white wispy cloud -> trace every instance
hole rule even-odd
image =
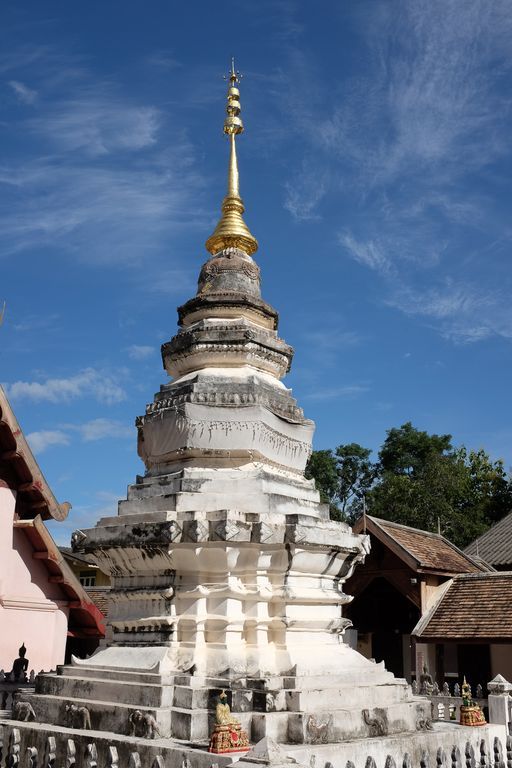
[[[70,441],[69,437],[63,430],[41,430],[28,433],[26,437],[29,444],[34,453],[39,454],[43,453],[48,448],[52,446],[64,446],[69,445]]]
[[[53,58],[53,54],[49,46],[43,45],[26,44],[14,49],[4,49],[0,55],[0,73],[3,74],[25,69],[26,70],[38,71],[43,61],[47,67],[49,58]]]
[[[37,98],[37,91],[33,90],[23,83],[19,81],[15,80],[11,80],[8,84],[12,89],[20,102],[27,105],[33,105]]]
[[[51,110],[29,121],[28,126],[37,136],[43,136],[60,151],[72,152],[83,151],[92,156],[103,155],[125,150],[140,150],[156,143],[160,119],[159,111],[154,107],[123,102],[113,94],[108,92],[101,94],[96,91],[91,93],[84,88],[80,96],[52,103]]]
[[[308,331],[303,335],[308,345],[312,346],[316,349],[320,349],[322,353],[350,346],[358,345],[361,341],[361,335],[355,331],[351,330],[342,330],[333,323],[332,327],[315,331]]]
[[[305,399],[314,400],[326,400],[342,398],[354,398],[369,391],[369,387],[362,385],[346,385],[346,386],[327,388],[320,387],[313,392],[304,395]]]
[[[409,316],[424,319],[445,338],[457,343],[469,343],[481,341],[492,336],[499,336],[512,340],[512,311],[509,305],[506,288],[491,285],[487,279],[476,283],[466,274],[464,278],[441,274],[436,271],[426,275],[425,268],[421,271],[408,268],[403,254],[396,258],[396,265],[387,255],[387,251],[396,256],[398,248],[391,241],[377,244],[373,241],[356,241],[352,236],[345,233],[339,240],[353,258],[376,273],[382,279],[383,303]],[[430,267],[438,263],[440,254],[430,254]]]
[[[84,442],[91,442],[106,439],[134,437],[135,431],[133,425],[129,425],[118,420],[100,417],[89,421],[79,425],[65,425],[67,429],[79,433]]]
[[[306,353],[313,363],[312,370],[324,369],[331,366],[335,366],[346,353],[347,348],[351,348],[360,344],[362,339],[361,334],[345,328],[339,318],[334,315],[325,319],[325,324],[316,330],[308,331],[302,334],[305,344]]]
[[[154,51],[147,59],[147,65],[164,70],[170,70],[183,67],[183,64],[178,59],[173,56],[172,51],[166,50],[162,50],[158,51]]]
[[[0,167],[0,183],[17,191],[11,198],[12,202],[0,215],[0,241],[4,255],[15,253],[32,247],[52,244],[75,253],[84,261],[94,262],[139,261],[168,235],[170,230],[184,227],[183,214],[189,192],[196,182],[196,176],[192,172],[188,184],[181,186],[171,166],[150,167],[134,169],[96,167],[92,165],[76,166],[72,163],[63,166],[48,158],[25,163],[19,166]]]
[[[151,293],[158,293],[168,295],[173,295],[177,294],[184,295],[194,293],[197,287],[197,273],[189,269],[160,269],[157,276],[149,276],[144,285],[145,289]]]
[[[435,322],[442,336],[456,343],[471,343],[481,341],[491,336],[499,336],[512,340],[512,313],[510,308],[505,308],[505,299],[497,292],[490,292],[482,288],[478,289],[463,281],[446,280],[442,284],[431,287],[413,289],[409,286],[398,287],[386,303],[408,315],[421,317]]]
[[[368,59],[355,76],[347,76],[340,65],[339,80],[334,90],[330,78],[322,78],[303,33],[288,43],[288,70],[284,76],[287,84],[274,97],[290,132],[299,137],[320,179],[324,171],[335,182],[305,210],[308,219],[322,216],[322,204],[336,194],[349,212],[351,226],[338,229],[342,252],[373,272],[387,304],[430,325],[444,337],[458,343],[479,341],[494,335],[512,338],[508,295],[512,287],[507,271],[499,278],[496,254],[505,262],[512,238],[509,225],[500,203],[501,189],[508,182],[507,170],[510,156],[509,127],[512,104],[503,83],[512,76],[512,17],[507,0],[499,0],[491,4],[483,0],[400,0],[379,6],[362,2],[348,17],[367,46]],[[309,165],[291,173],[287,188],[296,188],[299,204],[301,184],[309,189]],[[296,218],[301,207],[291,208],[284,204]],[[475,184],[475,173],[487,182]],[[494,259],[482,256],[489,248]]]
[[[27,399],[36,402],[50,402],[54,403],[65,402],[80,398],[91,397],[102,403],[109,404],[117,403],[126,399],[126,393],[112,375],[92,368],[87,368],[75,375],[65,378],[49,378],[43,381],[18,381],[3,385],[9,398],[15,400]]]
[[[462,315],[471,315],[481,311],[489,302],[488,297],[476,293],[466,286],[449,283],[444,286],[415,291],[409,288],[405,288],[401,291],[397,292],[394,297],[385,302],[392,306],[396,306],[404,312],[410,314],[418,314],[441,320]]]
[[[357,81],[345,81],[340,100],[333,99],[330,112],[323,110],[324,119],[319,119],[318,109],[300,113],[301,130],[306,130],[310,140],[351,169],[351,181],[358,181],[366,189],[387,183],[398,176],[420,182],[420,189],[429,184],[432,172],[441,186],[487,164],[506,149],[505,134],[510,107],[505,95],[493,86],[497,66],[510,71],[510,39],[512,20],[505,0],[490,4],[482,0],[434,0],[428,3],[414,0],[385,5],[378,12],[361,16],[361,31],[367,40],[369,57],[369,75],[360,75]]]
[[[156,351],[156,347],[152,346],[144,345],[136,345],[134,344],[127,348],[129,358],[137,361],[144,360],[154,355]]]
[[[339,242],[348,252],[351,257],[361,264],[371,269],[388,275],[392,270],[392,263],[384,253],[381,246],[372,240],[365,242],[358,241],[348,232],[339,233]]]
[[[37,330],[50,328],[56,324],[60,316],[56,313],[52,313],[45,315],[35,315],[27,314],[14,319],[12,326],[15,331],[20,332],[31,332]]]
[[[82,442],[87,443],[108,439],[134,439],[135,429],[133,425],[115,419],[99,417],[80,424],[60,424],[58,429],[34,431],[27,435],[27,439],[34,453],[40,454],[52,446],[68,446],[73,442],[73,438],[77,435]]]
[[[328,187],[328,175],[326,169],[320,170],[311,163],[303,161],[301,171],[291,180],[285,183],[285,197],[284,206],[297,221],[305,221],[319,218],[318,209],[319,204],[326,194]]]
[[[0,167],[0,185],[5,187],[5,202],[0,217],[0,253],[5,256],[36,247],[60,248],[87,262],[109,262],[138,263],[152,256],[151,264],[156,264],[155,252],[167,242],[170,235],[207,219],[198,202],[198,194],[205,184],[202,173],[195,161],[194,150],[183,129],[181,120],[172,121],[172,106],[161,107],[145,99],[126,95],[115,81],[95,78],[78,57],[72,57],[46,47],[35,50],[25,48],[0,56],[0,70],[17,75],[11,82],[23,86],[26,72],[33,71],[39,96],[28,116],[5,128],[9,131],[25,134],[32,139],[21,157],[13,153]],[[159,130],[165,122],[166,132]]]
[[[495,331],[492,326],[482,325],[473,325],[470,323],[465,325],[459,321],[443,329],[442,334],[445,338],[459,344],[467,344],[481,341],[493,335]],[[512,339],[512,335],[509,328],[508,334],[500,334]]]

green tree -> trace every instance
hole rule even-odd
[[[492,461],[483,449],[467,451],[465,447],[461,447],[458,452],[460,458],[467,466],[470,474],[472,503],[480,507],[484,518],[491,524],[495,523],[507,514],[512,511],[512,483],[504,468],[503,460]]]
[[[335,453],[336,457],[336,467],[338,480],[337,497],[341,506],[343,518],[352,521],[362,513],[363,499],[373,484],[376,474],[376,465],[370,461],[371,450],[356,443],[351,443],[338,446]]]
[[[344,521],[353,521],[362,508],[362,499],[373,483],[375,475],[375,466],[370,459],[371,451],[356,443],[337,446],[335,452],[328,450],[313,451],[306,469],[306,476],[315,479],[316,485],[320,493],[322,501],[329,503],[331,518]]]
[[[416,429],[410,421],[401,426],[389,430],[380,450],[377,463],[372,463],[369,450],[356,443],[339,445],[335,450],[313,451],[305,474],[315,479],[323,501],[329,503],[331,518],[351,522],[362,513],[363,498],[366,499],[369,514],[421,529],[436,532],[439,527],[444,536],[463,548],[494,523],[512,510],[512,481],[505,471],[502,460],[493,461],[484,450],[468,450],[464,447],[454,448],[450,434],[432,434]]]
[[[370,514],[422,529],[441,532],[454,543],[462,548],[483,532],[495,521],[512,509],[512,486],[501,461],[493,462],[484,450],[468,452],[464,447],[453,449],[451,435],[433,435],[417,430],[408,422],[399,428],[389,430],[380,452],[378,478],[368,497],[368,506]]]
[[[451,435],[440,435],[434,434],[430,435],[425,431],[418,431],[409,421],[398,428],[393,428],[387,431],[387,436],[379,452],[380,472],[385,473],[390,472],[396,475],[404,475],[413,476],[422,470],[430,457],[435,456],[448,455],[452,450]]]
[[[316,486],[320,493],[321,502],[329,504],[331,519],[340,519],[341,513],[337,501],[337,493],[338,481],[336,460],[331,449],[326,450],[321,450],[313,451],[308,461],[305,472],[306,477],[310,479],[314,479]]]

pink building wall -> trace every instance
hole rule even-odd
[[[33,547],[23,531],[12,529],[15,513],[16,493],[0,481],[0,667],[9,672],[23,642],[26,646],[30,669],[47,671],[64,662],[68,617],[67,601],[58,584],[50,583],[48,573],[43,562],[33,557]]]

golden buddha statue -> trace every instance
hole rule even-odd
[[[219,697],[215,712],[216,724],[210,739],[209,751],[218,754],[234,752],[246,752],[250,749],[248,734],[243,730],[239,721],[232,715],[226,691],[222,690]]]
[[[237,724],[237,721],[232,716],[229,704],[227,702],[227,695],[224,688],[219,696],[219,700],[216,707],[216,725],[222,725]]]
[[[486,724],[485,718],[482,709],[472,698],[471,686],[467,682],[465,676],[464,677],[461,691],[462,695],[462,704],[460,708],[460,724],[470,726],[478,726]]]

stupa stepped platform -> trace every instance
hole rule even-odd
[[[358,664],[352,674],[307,678],[287,677],[231,679],[228,696],[233,713],[255,742],[268,736],[282,743],[307,744],[313,739],[317,728],[323,725],[328,731],[328,741],[338,743],[348,738],[358,738],[402,732],[415,732],[430,718],[430,701],[413,695],[404,680],[396,680],[379,665],[368,663],[368,667]],[[154,718],[159,735],[169,738],[190,740],[198,744],[207,740],[214,724],[214,710],[217,697],[226,684],[225,677],[212,678],[193,675],[161,675],[150,672],[138,672],[95,666],[93,657],[87,662],[80,662],[59,668],[57,674],[46,674],[38,676],[36,692],[24,698],[32,704],[38,719],[44,715],[44,721],[55,725],[68,723],[68,707],[87,708],[92,729],[129,735],[132,730],[130,718],[135,710]]]
[[[175,500],[171,496],[162,503],[164,509],[147,513],[143,511],[122,518],[113,516],[101,519],[97,529],[86,529],[78,534],[81,540],[80,552],[92,551],[92,547],[109,545],[120,550],[121,544],[114,538],[122,529],[124,544],[140,545],[159,544],[164,550],[167,544],[224,541],[236,541],[242,543],[298,543],[306,540],[306,535],[311,534],[310,544],[327,545],[333,541],[328,537],[334,535],[339,537],[334,546],[356,553],[360,552],[359,542],[348,529],[340,528],[339,523],[323,520],[317,516],[308,514],[308,507],[303,514],[282,512],[271,516],[268,511],[247,513],[236,508],[191,511],[166,509]],[[101,551],[96,557],[102,558]]]
[[[319,494],[312,481],[289,472],[280,472],[265,465],[249,464],[240,469],[224,468],[205,468],[187,467],[181,470],[154,475],[148,475],[129,487],[126,500],[119,501],[117,517],[101,519],[100,526],[106,519],[120,521],[124,515],[151,514],[156,511],[183,512],[193,510],[197,512],[230,509],[242,511],[248,514],[270,515],[276,522],[281,520],[283,515],[300,514],[329,520],[328,505],[319,503]]]
[[[264,465],[252,464],[239,469],[212,470],[208,468],[189,467],[169,473],[155,476],[150,474],[138,479],[137,483],[129,486],[127,498],[128,502],[149,498],[154,499],[160,495],[184,493],[195,494],[189,498],[199,501],[199,495],[224,494],[225,499],[230,493],[239,494],[249,494],[246,503],[247,511],[252,511],[253,494],[270,493],[316,503],[324,519],[328,519],[328,504],[318,505],[319,495],[312,480],[307,480],[302,476],[270,469]],[[119,515],[126,514],[127,504],[124,500],[119,502]]]
[[[273,376],[265,375],[248,366],[232,369],[210,367],[171,383],[162,385],[155,395],[154,401],[146,406],[146,415],[138,420],[139,424],[155,414],[167,408],[177,407],[186,402],[206,404],[213,408],[219,406],[243,406],[257,404],[263,405],[277,415],[291,422],[312,424],[311,420],[305,419],[303,411],[298,405],[290,390]]]

